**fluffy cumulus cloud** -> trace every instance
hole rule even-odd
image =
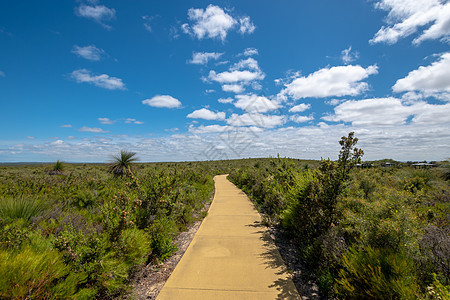
[[[190,22],[182,25],[182,31],[196,37],[199,39],[208,38],[216,38],[224,41],[226,38],[229,31],[238,28],[238,31],[242,34],[247,34],[251,33],[255,30],[255,26],[247,16],[239,18],[235,18],[218,6],[210,4],[206,9],[198,8],[190,8],[188,11],[188,18]]]
[[[232,71],[224,71],[226,72],[217,73],[213,70],[211,70],[208,77],[210,80],[215,81],[219,83],[225,83],[248,82],[255,80],[260,80],[264,78],[264,74],[247,70],[239,71],[238,70]]]
[[[78,16],[88,18],[93,20],[97,22],[106,28],[108,29],[112,28],[108,25],[104,24],[105,21],[109,21],[115,18],[116,13],[115,9],[106,7],[107,6],[99,5],[87,5],[83,4],[81,5],[75,9],[75,11]]]
[[[224,112],[214,112],[205,108],[201,108],[203,109],[196,110],[193,112],[187,115],[187,118],[201,119],[210,120],[225,120],[226,116]]]
[[[180,108],[182,104],[179,100],[169,95],[157,95],[152,98],[148,99],[142,101],[143,104],[159,108]]]
[[[82,132],[99,133],[108,133],[108,131],[106,131],[100,128],[94,127],[88,127],[84,126],[80,128],[79,131]]]
[[[374,65],[364,68],[358,65],[349,65],[345,66],[337,66],[329,68],[323,68],[307,76],[296,77],[292,82],[285,84],[285,88],[280,92],[280,96],[289,96],[296,100],[309,97],[318,98],[335,96],[339,97],[348,95],[355,96],[360,94],[368,89],[368,84],[361,81],[372,75],[378,73],[377,66]]]
[[[110,77],[109,75],[105,74],[95,75],[90,71],[86,69],[80,69],[73,71],[70,75],[70,77],[79,83],[88,83],[100,87],[107,89],[114,90],[126,90],[125,85],[122,80],[122,79],[114,77]]]
[[[105,51],[92,45],[81,47],[77,45],[75,45],[72,50],[72,54],[73,53],[88,60],[95,61],[99,61],[105,53]]]
[[[257,61],[251,57],[246,59],[241,60],[231,66],[228,71],[217,73],[213,70],[210,70],[208,77],[208,80],[220,83],[224,91],[239,93],[244,92],[244,85],[251,85],[255,89],[261,87],[256,82],[265,78],[265,74],[260,69]]]
[[[237,95],[236,98],[237,102],[233,103],[235,107],[239,108],[247,112],[254,113],[264,113],[275,110],[279,109],[281,107],[276,102],[267,98],[267,97],[252,94],[250,95]]]
[[[421,66],[417,69],[412,71],[405,77],[397,81],[393,87],[393,92],[400,92],[417,91],[422,93],[426,96],[431,96],[442,97],[449,100],[450,94],[450,51],[441,55],[440,59],[427,66]]]
[[[343,122],[350,123],[355,126],[394,126],[405,125],[410,117],[412,122],[418,124],[444,124],[450,122],[448,115],[450,115],[450,104],[442,105],[435,105],[424,102],[416,102],[413,104],[405,104],[399,99],[391,97],[389,98],[379,98],[359,100],[352,100],[346,101],[334,108],[334,114],[326,116],[322,118],[326,121]]]
[[[245,113],[241,115],[236,114],[232,114],[227,120],[227,124],[234,126],[254,126],[264,128],[273,128],[285,124],[286,120],[286,116],[274,115],[266,115],[258,113]]]
[[[208,52],[194,52],[191,60],[188,61],[188,63],[193,64],[197,64],[204,65],[208,63],[208,61],[212,60],[212,59],[216,60],[220,58],[223,54],[224,53]]]
[[[295,113],[299,112],[303,112],[311,108],[311,106],[310,104],[302,103],[297,105],[296,105],[289,109],[289,112]]]
[[[390,44],[396,43],[400,39],[418,33],[418,35],[412,42],[418,44],[426,40],[432,40],[439,39],[446,42],[450,42],[450,2],[446,1],[434,0],[381,0],[375,3],[375,7],[389,12],[387,19],[387,26],[383,26],[369,42],[376,43],[384,42]]]
[[[226,84],[222,85],[222,90],[226,92],[242,93],[244,91],[244,87],[240,84]]]

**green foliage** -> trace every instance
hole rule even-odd
[[[79,283],[83,282],[84,279],[82,274],[70,272],[70,268],[64,264],[58,252],[53,250],[48,250],[45,252],[38,252],[29,247],[25,247],[21,252],[15,252],[0,250],[0,298],[27,299],[31,296],[35,299],[56,299],[73,297],[77,298],[75,294]]]
[[[119,297],[128,290],[129,278],[139,264],[165,259],[174,253],[176,246],[172,243],[176,235],[194,221],[205,216],[201,211],[205,203],[211,200],[213,188],[213,176],[219,172],[218,168],[228,168],[212,163],[184,163],[144,164],[134,173],[128,172],[126,178],[112,176],[108,165],[65,165],[65,176],[48,176],[46,165],[0,167],[0,253],[14,262],[2,265],[5,280],[2,284],[0,296],[27,294],[16,298],[39,299],[45,298],[106,299]],[[12,273],[7,275],[9,269],[19,272],[26,269],[23,280]],[[49,279],[50,282],[38,287],[32,284]],[[40,269],[53,271],[47,274]],[[35,263],[25,259],[31,257]]]
[[[386,160],[395,163],[395,167],[385,167],[379,162],[372,162],[373,168],[356,169],[352,168],[360,159],[362,151],[355,148],[357,140],[352,133],[340,140],[341,150],[338,161],[322,160],[319,164],[308,162],[309,168],[304,168],[305,163],[289,159],[269,159],[265,162],[260,161],[257,169],[254,162],[232,171],[228,178],[250,196],[259,210],[264,214],[263,218],[268,225],[281,224],[299,250],[300,258],[314,276],[323,296],[327,298],[360,299],[447,299],[443,289],[450,281],[450,241],[449,237],[450,189],[445,174],[445,163],[439,163],[439,169],[417,170],[403,163]],[[434,292],[435,298],[430,298],[428,288]]]
[[[64,166],[62,162],[58,160],[57,161],[53,167],[53,169],[51,170],[58,172],[62,172],[64,168]]]
[[[149,233],[151,238],[152,257],[155,259],[164,260],[174,254],[177,249],[177,245],[173,244],[173,240],[177,232],[176,225],[173,220],[167,217],[164,217],[156,221],[155,221],[149,229]]]
[[[424,299],[431,300],[446,300],[450,299],[450,286],[444,286],[437,278],[436,274],[433,274],[433,281],[432,285],[428,286],[426,292],[426,298]]]
[[[417,299],[419,290],[413,274],[414,270],[412,262],[405,256],[399,253],[373,248],[369,246],[363,249],[351,248],[342,258],[343,268],[339,272],[339,277],[336,283],[337,293],[345,299]]]
[[[22,219],[28,222],[33,217],[37,217],[45,210],[45,206],[42,202],[37,199],[33,197],[23,196],[13,198],[11,197],[0,199],[0,218],[13,220],[18,219]]]
[[[1,224],[0,229],[0,248],[7,249],[20,249],[22,245],[28,241],[29,234],[29,230],[24,225],[24,219],[18,219],[13,222],[5,224]]]
[[[337,219],[336,208],[338,197],[341,193],[346,182],[349,178],[349,173],[354,164],[358,163],[364,151],[354,147],[358,140],[352,131],[347,137],[342,137],[339,143],[342,147],[339,155],[339,159],[336,163],[329,160],[322,160],[319,169],[313,172],[308,172],[300,179],[301,183],[295,192],[288,208],[285,214],[286,219],[283,224],[297,236],[297,238],[305,240],[308,244],[313,243],[315,239],[324,234]]]
[[[134,152],[132,152],[121,150],[119,155],[114,155],[112,156],[113,160],[110,170],[115,176],[123,176],[123,175],[131,173],[131,163],[132,163],[138,160],[135,156],[137,154]]]

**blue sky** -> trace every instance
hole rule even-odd
[[[442,160],[450,157],[450,3],[443,0],[253,1],[94,1],[5,1],[0,2],[0,98],[2,109],[0,140],[0,162],[25,161],[105,162],[121,149],[137,152],[141,161],[175,161],[280,156],[310,159],[337,158],[339,138],[354,130],[367,159]]]

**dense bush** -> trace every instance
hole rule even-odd
[[[373,168],[354,168],[363,152],[354,148],[357,140],[352,134],[339,141],[342,148],[338,161],[323,160],[319,163],[303,163],[296,160],[278,158],[239,168],[231,172],[229,179],[249,195],[271,225],[281,224],[299,250],[300,258],[314,275],[323,295],[328,298],[337,297],[344,299],[450,299],[449,289],[450,277],[450,188],[448,182],[448,162],[442,162],[438,168],[417,170],[405,164],[396,162],[395,167],[383,167],[383,163],[388,161],[373,162]]]
[[[29,299],[59,299],[63,298],[86,299],[99,298],[104,299],[113,298],[128,291],[128,277],[139,264],[164,260],[177,251],[173,241],[179,232],[204,215],[201,210],[211,198],[213,190],[213,176],[218,173],[216,163],[162,163],[156,164],[143,164],[132,173],[129,165],[124,167],[128,172],[126,177],[110,173],[109,165],[64,165],[64,173],[59,172],[57,176],[50,176],[47,165],[0,167],[0,298]]]

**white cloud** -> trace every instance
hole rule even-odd
[[[91,19],[99,23],[106,28],[108,29],[112,28],[110,26],[103,23],[104,21],[108,21],[114,19],[116,11],[115,10],[102,5],[98,5],[92,6],[83,4],[78,7],[75,9],[77,15],[83,17]]]
[[[94,127],[88,127],[84,126],[80,128],[79,131],[82,132],[100,133],[106,133],[110,131],[106,131],[100,128]]]
[[[341,58],[344,64],[348,64],[354,61],[359,58],[359,53],[357,52],[352,52],[352,48],[350,45],[350,47],[341,51]]]
[[[419,44],[426,40],[440,39],[445,42],[450,42],[450,2],[435,0],[380,0],[375,5],[375,7],[389,12],[387,20],[388,26],[382,26],[381,28],[369,42],[376,43],[384,42],[390,44],[394,44],[400,39],[419,32],[417,37],[413,40],[413,44]]]
[[[228,103],[232,103],[233,101],[233,99],[231,98],[219,98],[218,101],[220,103],[224,103],[224,104]]]
[[[223,85],[222,86],[222,90],[226,92],[242,93],[244,91],[244,87],[242,85],[238,84],[225,84]]]
[[[213,70],[211,70],[208,77],[210,80],[215,81],[221,83],[234,83],[242,81],[245,82],[249,82],[255,80],[260,80],[264,79],[265,75],[263,73],[259,72],[252,72],[247,70],[241,71],[230,71],[232,72],[226,71],[221,73],[217,73]]]
[[[6,76],[4,72],[0,70],[0,77],[6,77]]]
[[[434,105],[423,102],[416,102],[410,105],[405,104],[400,99],[389,97],[391,98],[379,98],[359,100],[354,100],[346,101],[334,108],[334,115],[329,115],[322,118],[326,121],[343,122],[351,123],[355,126],[397,126],[406,124],[407,120],[412,117],[412,122],[419,124],[440,124],[449,123],[450,108],[450,104],[442,105]]]
[[[450,124],[450,104],[440,105],[434,105],[426,103],[420,103],[417,108],[417,110],[413,119],[412,118],[412,122],[419,124],[432,124],[443,125],[442,128],[449,127],[443,124]]]
[[[182,106],[181,102],[177,99],[169,95],[157,95],[153,97],[154,98],[143,100],[142,102],[143,104],[148,105],[153,107],[164,108],[178,108]]]
[[[376,64],[365,68],[358,65],[349,65],[347,66],[339,66],[321,69],[307,76],[299,77],[295,79],[289,84],[285,84],[286,88],[279,93],[282,95],[287,95],[291,97],[295,100],[308,97],[320,98],[322,97],[339,96],[337,97],[348,95],[355,96],[362,93],[368,89],[368,84],[365,82],[360,82],[369,76],[378,73]]]
[[[253,89],[262,89],[261,85],[256,83],[257,80],[261,80],[265,78],[265,74],[260,69],[257,61],[251,57],[241,60],[229,67],[229,71],[225,71],[217,74],[214,70],[210,70],[209,74],[207,79],[203,78],[204,82],[208,82],[208,80],[217,82],[221,84],[223,91],[238,93],[243,93],[245,85],[251,85]]]
[[[294,115],[290,116],[289,119],[294,122],[298,123],[302,123],[310,121],[315,119],[314,118],[312,114],[308,116]]]
[[[411,107],[403,106],[401,100],[394,98],[373,98],[375,99],[353,100],[346,101],[334,108],[335,114],[323,117],[324,120],[337,122],[341,121],[345,122],[349,122],[355,125],[397,125],[404,124],[406,120],[411,114]]]
[[[135,124],[139,125],[144,124],[144,122],[136,120],[137,119],[131,118],[127,118],[123,121],[127,124]]]
[[[74,80],[79,83],[87,83],[92,84],[96,86],[112,90],[126,90],[125,85],[120,78],[112,77],[106,74],[95,75],[90,71],[86,69],[80,69],[72,72],[70,76]]]
[[[246,48],[243,53],[243,55],[248,56],[258,55],[258,50],[255,48]]]
[[[59,127],[66,128],[72,128],[72,125],[70,124],[64,124]]]
[[[75,45],[72,50],[72,54],[73,52],[79,56],[92,61],[98,61],[101,59],[105,52],[103,49],[98,48],[93,45],[82,47]]]
[[[251,22],[250,17],[247,16],[247,17],[240,18],[239,21],[240,24],[239,31],[242,34],[246,34],[246,33],[250,34],[253,33],[256,28],[256,26]]]
[[[181,26],[182,30],[187,34],[197,37],[198,39],[209,38],[217,38],[224,41],[229,31],[239,25],[239,31],[241,34],[252,33],[255,28],[254,24],[251,22],[249,17],[243,17],[238,20],[223,10],[221,7],[210,4],[206,9],[198,9],[190,8],[188,11],[188,18],[191,24],[186,23]]]
[[[436,96],[440,98],[446,94],[447,98],[450,96],[450,52],[442,54],[439,60],[434,62],[428,66],[421,66],[417,69],[412,71],[405,77],[398,80],[393,87],[393,91],[395,92],[418,91],[424,93],[425,96]]]
[[[301,104],[294,106],[288,110],[290,111],[288,112],[293,112],[293,113],[306,111],[307,110],[311,108],[311,105],[309,104],[301,103]]]
[[[207,64],[209,60],[213,59],[216,60],[220,58],[223,54],[224,53],[208,52],[194,52],[191,60],[189,61],[188,62],[192,64],[199,64],[203,65]]]
[[[338,99],[332,99],[328,101],[325,101],[326,104],[330,105],[335,106],[345,101],[346,100]]]
[[[201,119],[210,120],[225,120],[226,116],[224,112],[216,112],[218,113],[209,110],[205,108],[201,108],[203,109],[196,110],[193,112],[187,115],[187,118]]]
[[[35,139],[35,137],[33,136],[27,136],[26,139]]]
[[[241,115],[236,114],[232,114],[227,120],[227,124],[234,126],[253,126],[265,128],[273,128],[282,125],[286,122],[286,117],[277,115],[266,115],[258,113],[245,113]]]
[[[254,59],[250,57],[249,58],[242,60],[236,63],[230,67],[230,71],[240,70],[247,69],[260,72],[261,71],[259,67],[258,62]]]
[[[253,94],[251,95],[236,95],[237,102],[233,103],[235,107],[239,108],[247,112],[254,113],[264,113],[275,110],[281,107],[274,101],[267,98],[263,96],[258,96]]]
[[[108,118],[98,118],[99,122],[102,124],[111,125],[115,123],[117,121],[111,120]]]
[[[214,124],[216,125],[206,125],[208,126],[201,125],[197,127],[196,127],[192,125],[189,128],[189,132],[196,134],[214,133],[219,132],[226,132],[230,131],[234,129],[234,127],[230,126],[218,125]]]

